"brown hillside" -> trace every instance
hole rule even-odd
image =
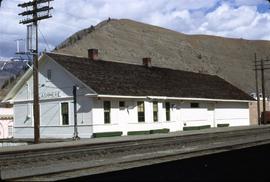
[[[104,21],[96,26],[78,32],[69,38],[56,48],[55,52],[59,52],[81,56],[87,56],[87,48],[95,48],[99,49],[100,58],[106,60],[129,62],[141,64],[141,57],[152,57],[152,65],[170,68],[205,73],[217,75],[237,86],[248,93],[254,92],[255,86],[254,72],[252,69],[255,51],[259,58],[266,57],[270,46],[270,41],[255,41],[239,39],[232,39],[213,36],[199,35],[187,35],[170,30],[154,26],[125,19],[117,20]],[[270,78],[270,74],[267,74],[267,79]],[[269,94],[270,89],[267,90]]]

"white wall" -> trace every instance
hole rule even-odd
[[[249,110],[248,103],[228,103],[222,102],[224,103],[219,103],[216,105],[215,114],[216,125],[219,124],[226,123],[230,123],[230,126],[238,126],[249,125],[250,123],[249,114]]]
[[[212,111],[208,109],[213,103],[209,102],[198,102],[194,101],[194,103],[199,103],[199,108],[191,108],[190,106],[191,102],[184,101],[181,105],[181,112],[180,116],[184,126],[188,127],[191,126],[210,125],[212,128],[213,126],[213,120],[214,116],[211,117],[213,111]]]
[[[209,125],[214,128],[219,124],[227,123],[233,126],[249,125],[249,116],[248,103],[244,103],[222,102],[218,103],[214,102],[199,101],[199,108],[190,108],[190,101],[165,101],[170,102],[171,106],[170,112],[171,116],[171,120],[166,122],[165,102],[161,100],[158,103],[159,112],[158,113],[158,122],[153,122],[153,110],[152,101],[144,100],[145,106],[145,122],[138,122],[137,111],[137,101],[141,101],[143,100],[120,99],[100,98],[98,99],[94,99],[93,118],[93,132],[96,133],[101,132],[122,131],[124,136],[129,131],[140,131],[157,129],[168,128],[172,131],[179,131],[183,130],[183,127]],[[111,101],[111,124],[104,124],[104,118],[103,101]],[[126,101],[126,108],[120,110],[118,107],[119,101]]]
[[[13,120],[11,119],[0,119],[0,139],[11,138],[13,137]]]

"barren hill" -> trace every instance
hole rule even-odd
[[[112,20],[104,21],[97,25],[80,31],[70,37],[56,48],[55,52],[59,52],[81,56],[87,56],[87,48],[95,48],[99,49],[99,54],[101,59],[114,61],[129,62],[141,64],[141,57],[152,57],[152,65],[170,68],[218,75],[228,81],[237,86],[248,93],[254,92],[255,86],[254,71],[252,70],[254,63],[254,53],[256,52],[259,58],[268,56],[270,45],[270,41],[255,41],[240,39],[234,39],[202,35],[187,35],[170,30],[126,19]],[[267,73],[266,77],[270,79],[270,74]],[[270,90],[266,85],[268,94]]]

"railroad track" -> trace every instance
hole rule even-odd
[[[270,127],[256,127],[242,130],[231,130],[219,132],[213,132],[188,135],[162,135],[138,140],[114,141],[103,143],[93,143],[78,145],[61,146],[47,149],[43,148],[29,151],[24,150],[0,152],[1,175],[1,179],[37,180],[37,181],[49,179],[51,176],[54,179],[63,179],[77,175],[73,174],[85,171],[85,175],[93,174],[120,169],[119,164],[123,168],[135,167],[141,164],[145,165],[171,160],[195,156],[203,155],[256,145],[270,143]],[[112,168],[113,164],[116,167]]]

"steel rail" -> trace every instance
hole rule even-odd
[[[207,142],[195,144],[197,146],[201,146],[197,149],[188,151],[182,151],[180,148],[179,152],[163,155],[165,154],[155,156],[155,155],[139,159],[132,159],[131,161],[127,160],[122,161],[118,161],[120,156],[115,157],[115,162],[123,165],[126,163],[130,164],[134,163],[138,163],[138,162],[146,164],[155,163],[153,160],[162,161],[170,161],[169,158],[178,156],[177,159],[183,158],[187,158],[190,156],[199,155],[197,156],[211,154],[221,152],[229,151],[233,149],[238,149],[255,146],[257,145],[268,144],[270,143],[270,137],[267,130],[263,133],[259,133],[253,132],[247,133],[244,136],[242,132],[234,136],[230,135],[230,143],[222,142],[221,143],[217,142],[211,143]],[[101,164],[90,167],[74,168],[68,169],[64,171],[59,171],[43,174],[38,175],[33,177],[29,176],[14,178],[15,179],[23,180],[40,179],[55,175],[57,176],[62,174],[62,172],[64,176],[68,176],[64,174],[73,173],[82,170],[89,170],[94,172],[90,174],[94,174],[97,168],[106,169],[106,167],[113,165],[100,162]],[[244,139],[240,137],[246,136],[247,134],[251,140],[243,142],[239,140]],[[260,139],[256,139],[256,135],[260,137]],[[195,145],[190,145],[189,147],[191,147]],[[222,137],[216,137],[217,139]],[[136,150],[132,153],[137,152]],[[228,138],[225,139],[228,141]],[[106,172],[106,170],[103,171]],[[89,174],[91,173],[86,173]]]
[[[43,161],[46,159],[50,159],[61,160],[64,158],[76,158],[76,156],[80,157],[83,155],[87,155],[87,157],[91,157],[86,154],[89,154],[96,157],[100,156],[111,155],[115,153],[126,153],[134,151],[143,151],[148,150],[161,149],[167,147],[172,147],[183,146],[194,143],[202,142],[207,143],[206,139],[210,139],[214,141],[223,138],[230,139],[230,138],[234,139],[245,136],[250,135],[261,135],[264,133],[269,134],[270,128],[259,128],[261,129],[244,130],[229,132],[213,133],[185,136],[175,136],[163,138],[159,138],[134,141],[122,142],[115,142],[104,144],[95,144],[78,147],[70,148],[69,149],[63,148],[59,148],[47,151],[46,149],[33,152],[28,151],[23,153],[16,154],[10,154],[0,155],[0,163],[2,167],[13,166],[19,163],[23,163],[27,160],[29,164],[29,159],[33,160],[34,162],[39,161]]]

